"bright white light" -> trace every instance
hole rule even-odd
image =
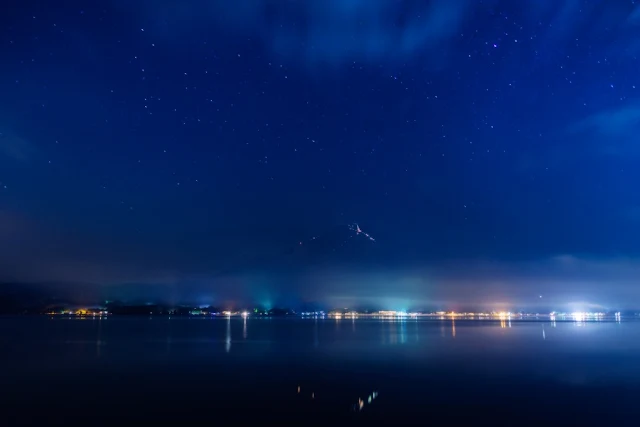
[[[245,319],[248,315],[248,311],[247,313],[246,311],[242,313],[242,317],[245,317]]]

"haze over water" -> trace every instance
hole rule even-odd
[[[170,318],[166,317],[81,319],[37,317],[0,319],[2,375],[8,386],[1,389],[10,424],[39,420],[98,424],[133,419],[141,421],[171,420],[246,421],[251,420],[350,421],[423,419],[428,420],[489,420],[500,426],[518,420],[587,422],[624,420],[639,413],[634,398],[639,390],[640,369],[636,357],[640,348],[640,322],[629,321],[596,323],[439,320],[315,319]]]

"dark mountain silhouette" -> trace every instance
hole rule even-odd
[[[16,313],[39,310],[49,307],[64,305],[69,306],[102,304],[107,300],[121,299],[129,304],[143,305],[152,301],[157,303],[174,304],[186,302],[197,302],[202,295],[206,295],[208,290],[222,291],[231,298],[241,298],[245,295],[236,295],[225,278],[257,271],[279,271],[286,274],[310,267],[326,264],[344,264],[365,262],[374,260],[381,254],[378,249],[380,243],[372,241],[362,234],[358,234],[353,228],[346,224],[332,227],[314,236],[307,237],[279,250],[275,249],[273,254],[253,258],[237,259],[222,270],[207,276],[211,283],[205,287],[201,282],[168,284],[126,283],[103,285],[87,283],[8,283],[0,284],[0,313]]]
[[[0,286],[0,314],[16,314],[40,312],[48,307],[59,305],[75,304],[78,301],[73,297],[72,286],[63,284],[53,283],[42,284],[22,283],[2,283]]]

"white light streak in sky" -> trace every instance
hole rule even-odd
[[[361,229],[357,223],[353,223],[348,226],[350,230],[355,232],[357,236],[358,235],[362,235],[371,241],[375,242],[376,240],[369,234],[365,232]]]

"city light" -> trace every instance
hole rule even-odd
[[[544,313],[532,312],[497,311],[485,312],[457,311],[419,311],[393,310],[363,311],[344,308],[330,311],[309,311],[298,313],[292,310],[283,309],[266,311],[256,309],[248,310],[229,310],[219,311],[211,307],[199,308],[181,307],[145,306],[120,307],[110,311],[104,308],[60,308],[56,310],[51,309],[41,312],[48,315],[61,315],[80,318],[87,317],[101,318],[114,315],[129,314],[133,313],[154,315],[178,315],[222,317],[228,318],[235,317],[248,318],[250,314],[256,318],[278,316],[295,316],[305,319],[321,320],[327,317],[338,320],[347,318],[353,320],[371,318],[394,320],[404,320],[408,318],[413,320],[424,319],[454,320],[461,319],[479,321],[487,321],[496,320],[508,322],[509,327],[512,321],[525,320],[541,321],[546,319],[554,323],[566,321],[579,323],[612,321],[621,322],[621,311],[601,312],[590,312],[578,310],[570,312],[552,311]]]

